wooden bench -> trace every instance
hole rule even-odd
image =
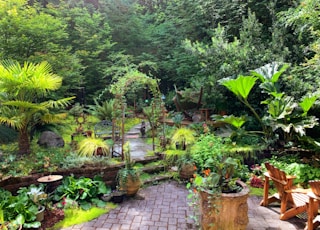
[[[311,191],[308,189],[295,188],[293,184],[293,180],[295,179],[295,176],[289,176],[283,171],[279,169],[268,163],[265,163],[267,170],[266,174],[265,172],[264,193],[263,199],[259,205],[266,206],[272,203],[276,202],[280,203],[280,219],[285,220],[289,219],[297,215],[307,211],[309,200],[309,196],[306,194]],[[278,192],[273,195],[269,196],[269,184],[272,180]]]
[[[94,133],[95,137],[106,139],[111,139],[114,141],[116,141],[120,139],[120,131],[119,127],[113,124],[113,122],[105,120],[103,120],[95,125],[94,128]]]

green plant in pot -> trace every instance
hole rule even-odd
[[[40,222],[44,219],[44,215],[45,207],[48,197],[48,193],[47,195],[44,191],[44,186],[45,185],[41,184],[38,186],[34,185],[30,185],[25,191],[21,190],[25,188],[21,188],[18,192],[21,191],[26,192],[26,193],[31,201],[38,207],[38,211],[36,217],[37,221],[41,221]]]
[[[185,180],[189,181],[193,176],[196,170],[195,162],[194,161],[189,150],[185,151],[185,154],[183,154],[178,158],[177,163],[178,164],[179,176],[181,180]]]
[[[137,193],[140,188],[142,184],[140,178],[140,170],[134,167],[135,163],[135,161],[131,159],[129,142],[127,142],[124,146],[124,158],[125,164],[124,168],[120,169],[118,172],[117,176],[117,180],[119,185],[119,189],[123,191],[125,191],[127,196],[133,196]]]
[[[222,229],[235,230],[246,229],[248,221],[248,210],[247,201],[249,190],[245,184],[238,179],[235,173],[239,173],[242,168],[241,162],[239,158],[233,155],[228,151],[230,144],[230,140],[219,137],[209,133],[200,137],[194,145],[192,149],[192,156],[198,169],[196,177],[194,179],[192,184],[188,184],[188,188],[192,188],[193,194],[199,198],[200,220],[201,228],[205,230],[209,229],[214,230]]]
[[[24,187],[19,189],[17,197],[13,195],[8,191],[0,188],[0,229],[20,229],[23,227],[24,229],[31,228],[40,228],[41,224],[40,220],[37,220],[37,215],[39,212],[39,207],[41,207],[46,198],[46,195],[43,191],[43,187],[39,187],[32,185],[28,188]],[[32,190],[32,194],[30,193]]]
[[[174,163],[178,163],[179,175],[180,179],[185,180],[187,180],[191,178],[194,172],[194,165],[190,154],[189,147],[195,142],[196,138],[196,133],[193,129],[185,127],[182,127],[175,130],[171,138],[171,145],[174,150],[170,150],[173,151],[179,151],[179,154],[176,154],[176,158],[174,159]],[[167,159],[169,155],[168,154],[168,149],[166,152],[165,159]]]
[[[91,156],[95,155],[97,156],[108,155],[110,151],[110,148],[108,144],[102,139],[91,137],[89,137],[84,139],[79,143],[78,154],[81,156]]]
[[[175,130],[171,138],[171,145],[177,149],[186,150],[188,146],[189,146],[194,143],[196,139],[195,136],[195,131],[189,128],[185,127],[182,127]]]

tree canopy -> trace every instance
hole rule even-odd
[[[145,0],[82,0],[59,1],[53,0],[41,1],[14,0],[10,1],[0,0],[0,59],[14,59],[21,63],[28,61],[39,63],[46,60],[58,75],[63,77],[62,87],[54,93],[58,97],[78,94],[77,101],[83,103],[92,103],[95,99],[106,100],[113,96],[106,93],[114,82],[127,72],[123,70],[132,65],[143,73],[160,80],[160,90],[166,94],[174,90],[174,84],[180,89],[192,87],[204,87],[204,100],[211,108],[218,109],[218,103],[224,98],[230,96],[223,87],[218,87],[217,81],[227,76],[246,74],[252,70],[274,61],[284,61],[293,65],[292,81],[285,82],[283,87],[295,87],[301,79],[306,83],[303,91],[313,90],[315,79],[319,72],[319,22],[317,18],[319,11],[319,4],[317,0],[299,1],[250,1],[202,0],[198,1],[186,0],[163,1]]]

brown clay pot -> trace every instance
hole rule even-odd
[[[141,186],[141,180],[139,178],[134,180],[133,180],[132,176],[129,175],[124,184],[123,180],[122,182],[121,180],[119,184],[120,186],[120,190],[121,190],[125,191],[127,196],[133,196],[137,193]]]
[[[195,172],[194,165],[191,163],[189,163],[187,164],[182,165],[179,172],[179,176],[181,180],[190,180],[191,177],[192,179]]]

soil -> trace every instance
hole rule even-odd
[[[40,226],[39,230],[44,230],[54,226],[54,224],[55,224],[61,220],[65,219],[64,218],[64,211],[61,209],[49,209],[51,210],[46,210],[44,215],[44,219],[41,223],[41,228]]]

